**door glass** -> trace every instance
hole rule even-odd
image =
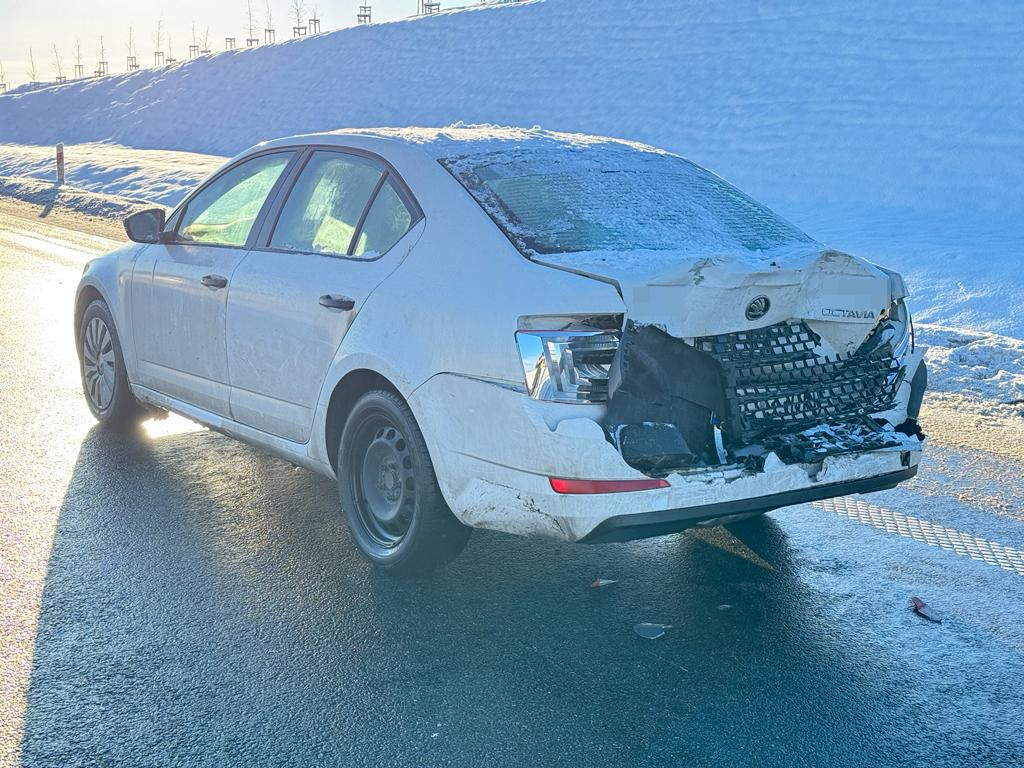
[[[382,174],[381,169],[372,161],[353,155],[322,151],[313,153],[284,206],[271,240],[271,246],[278,249],[339,255],[348,254],[352,239],[367,202]]]
[[[369,258],[386,253],[409,229],[412,223],[412,214],[402,201],[389,179],[381,188],[368,213],[353,250],[353,255]]]
[[[178,240],[191,243],[237,246],[243,246],[247,240],[255,220],[274,185],[293,156],[292,151],[260,156],[235,167],[215,180],[199,192],[187,205],[178,230]]]

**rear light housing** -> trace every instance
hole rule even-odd
[[[570,403],[607,403],[609,372],[619,344],[620,335],[619,331],[567,331],[521,330],[516,333],[517,346],[523,367],[527,393],[536,400]]]
[[[558,494],[597,494],[631,492],[664,488],[671,486],[666,479],[652,478],[625,480],[587,480],[550,477],[549,481],[552,488]]]

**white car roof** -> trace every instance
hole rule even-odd
[[[372,151],[377,150],[384,154],[389,146],[402,145],[419,148],[435,159],[476,154],[482,152],[518,147],[536,146],[549,148],[554,146],[579,147],[609,143],[642,151],[663,153],[664,151],[641,143],[587,134],[546,131],[538,127],[528,128],[507,127],[491,125],[471,125],[457,124],[445,127],[422,127],[345,129],[328,132],[306,134],[279,139],[259,145],[260,148],[301,144],[315,144],[357,147]]]

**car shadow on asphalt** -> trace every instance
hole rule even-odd
[[[892,724],[904,720],[905,681],[881,647],[849,642],[857,629],[832,623],[806,583],[782,525],[770,518],[641,542],[578,546],[478,531],[455,564],[416,582],[373,571],[355,552],[338,507],[333,483],[206,430],[155,438],[114,434],[96,427],[85,437],[59,516],[39,617],[22,751],[25,766],[66,764],[199,765],[473,765],[886,764],[897,749],[905,760],[920,749]],[[641,620],[672,625],[660,640],[641,640],[631,629]],[[595,577],[617,580],[603,589],[588,588]]]

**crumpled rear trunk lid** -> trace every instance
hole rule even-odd
[[[627,309],[627,317],[639,325],[653,325],[678,338],[708,337],[774,325],[792,320],[805,320],[823,340],[822,352],[830,356],[854,352],[895,299],[903,297],[902,281],[895,275],[854,256],[814,245],[752,259],[749,253],[703,257],[688,257],[670,252],[648,252],[637,254],[578,253],[537,256],[533,260],[617,284]]]
[[[737,258],[693,259],[665,264],[605,261],[563,257],[550,264],[616,283],[628,308],[621,344],[610,374],[606,429],[629,463],[650,474],[741,459],[757,470],[772,452],[785,463],[809,463],[834,453],[902,447],[905,437],[881,428],[870,416],[891,408],[902,380],[902,353],[888,313],[905,292],[899,277],[845,253],[818,248],[779,256],[760,264]]]

